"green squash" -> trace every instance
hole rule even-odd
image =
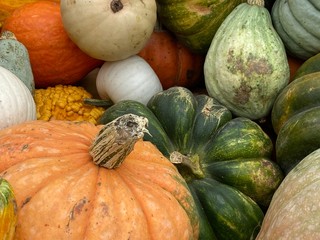
[[[234,115],[249,118],[253,120],[261,119],[268,116],[272,108],[275,99],[281,90],[289,83],[290,71],[288,62],[284,46],[280,38],[272,25],[270,14],[267,9],[263,7],[263,0],[248,0],[248,2],[238,5],[228,16],[221,25],[214,37],[205,59],[204,68],[205,85],[209,95],[231,110]]]
[[[275,190],[283,179],[283,173],[277,164],[270,160],[273,149],[272,141],[259,125],[251,120],[243,117],[233,118],[231,112],[212,98],[204,94],[195,95],[185,87],[172,87],[153,96],[146,106],[138,102],[130,100],[125,100],[117,103],[107,109],[100,119],[100,123],[105,124],[124,114],[129,113],[147,117],[149,121],[148,128],[150,134],[145,134],[144,139],[155,144],[162,153],[175,164],[187,183],[197,204],[199,214],[201,218],[200,227],[200,239],[206,240],[217,239],[253,239],[258,232],[264,215],[263,211],[269,204]]]
[[[26,48],[22,43],[18,41],[13,33],[9,31],[2,31],[0,38],[0,66],[4,67],[13,73],[25,84],[32,94],[34,93],[35,87],[34,79],[32,70],[30,62],[28,50]]]
[[[320,72],[320,51],[319,53],[311,57],[305,61],[304,61],[302,65],[298,68],[293,77],[293,79],[296,79],[304,75],[315,72]]]
[[[320,52],[320,29],[319,25],[320,21],[320,0],[278,0],[274,3],[271,14],[274,26],[284,43],[288,52],[293,56],[305,60]]]
[[[14,193],[12,187],[8,181],[2,178],[0,178],[0,239],[3,240],[10,240],[14,239],[15,229],[17,222],[17,207]]]
[[[317,149],[301,160],[284,179],[274,194],[273,198],[267,211],[260,231],[256,239],[257,240],[264,240],[268,239],[273,240],[290,240],[295,239],[314,240],[320,238],[320,207],[319,202],[320,194],[319,190],[320,186],[320,149]]]
[[[278,96],[274,104],[271,115],[271,119],[274,130],[277,134],[276,141],[276,156],[277,162],[286,174],[302,159],[317,148],[320,148],[320,133],[318,130],[320,127],[320,72],[316,72],[304,75],[292,81]]]
[[[158,17],[161,23],[169,30],[174,33],[180,42],[194,52],[199,53],[206,53],[210,45],[212,39],[222,22],[234,8],[245,0],[202,0],[196,1],[182,0],[157,0],[158,13]]]

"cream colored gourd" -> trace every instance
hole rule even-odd
[[[261,229],[256,239],[257,240],[291,240],[296,239],[311,240],[320,239],[320,206],[319,202],[320,194],[319,190],[320,188],[320,149],[318,149],[308,155],[291,170],[282,182],[274,194],[272,200],[264,218]]]
[[[124,59],[140,52],[151,36],[156,20],[156,4],[155,0],[146,0],[142,1],[132,0],[105,0],[77,1],[61,0],[60,4],[61,8],[62,21],[66,31],[70,37],[77,46],[91,57],[107,61],[115,61]]]
[[[0,67],[0,110],[1,114],[0,117],[0,129],[3,129],[7,127],[27,121],[36,119],[36,108],[34,100],[31,92],[21,80],[14,74],[12,72],[1,66]]]
[[[137,55],[135,55],[126,59],[112,62],[105,62],[100,69],[97,75],[96,81],[96,85],[99,96],[103,99],[111,99],[115,103],[116,103],[122,100],[135,100],[144,104],[146,104],[153,95],[163,90],[160,80],[149,64],[141,57]]]
[[[270,14],[267,9],[263,7],[264,0],[248,0],[248,2],[238,5],[228,16],[219,28],[213,39],[206,56],[204,67],[205,84],[209,95],[217,100],[228,108],[237,116],[241,116],[256,120],[266,117],[271,110],[274,100],[282,89],[288,84],[290,72],[284,45],[272,25]]]

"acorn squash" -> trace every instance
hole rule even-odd
[[[248,2],[240,4],[234,9],[222,23],[214,37],[207,53],[204,65],[204,76],[206,88],[210,96],[215,98],[222,104],[232,111],[235,115],[257,120],[268,116],[272,108],[273,102],[281,90],[288,84],[290,76],[290,71],[288,61],[283,43],[272,25],[270,14],[267,9],[263,7],[263,0],[248,0]]]
[[[320,147],[320,133],[316,130],[320,128],[320,72],[309,73],[294,80],[280,93],[275,102],[272,110],[271,117],[272,123],[274,130],[277,134],[275,147],[276,149],[276,158],[278,163],[286,174],[302,159],[310,153]]]
[[[241,117],[233,118],[231,112],[212,98],[204,94],[195,95],[185,87],[173,87],[156,94],[151,98],[146,106],[136,101],[128,100],[121,101],[108,108],[100,119],[101,123],[105,124],[122,115],[130,113],[146,117],[149,121],[148,128],[149,134],[144,134],[144,140],[150,141],[155,144],[162,153],[176,165],[180,173],[184,177],[197,204],[199,214],[201,218],[200,223],[200,239],[206,240],[215,239],[252,239],[257,234],[264,215],[263,211],[268,205],[275,190],[283,179],[283,173],[277,164],[271,160],[273,145],[271,140],[258,124],[249,119]]]
[[[206,53],[210,45],[212,39],[222,22],[235,7],[241,3],[245,2],[247,0],[208,0],[206,1],[202,0],[198,1],[178,0],[157,0],[157,9],[159,21],[169,30],[175,34],[178,40],[192,51],[198,53]]]

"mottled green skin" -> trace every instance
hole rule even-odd
[[[286,174],[288,174],[292,168],[293,168],[305,157],[313,151],[320,148],[320,105],[306,110],[296,114],[287,120],[280,130],[277,137],[276,142],[276,156],[277,162]]]
[[[283,175],[279,167],[270,159],[273,147],[271,140],[255,122],[245,118],[233,118],[231,112],[212,98],[206,95],[195,95],[188,89],[181,87],[172,87],[153,96],[146,106],[130,101],[122,101],[107,109],[102,118],[102,123],[106,123],[121,115],[129,112],[145,116],[149,119],[149,130],[151,135],[146,134],[144,139],[152,142],[172,161],[176,160],[174,153],[178,152],[191,162],[188,164],[176,163],[177,168],[186,181],[195,200],[200,217],[200,240],[223,239],[249,239],[257,234],[263,218],[263,210],[259,207],[267,207],[273,193],[283,179]]]
[[[158,0],[157,2],[159,19],[164,26],[174,33],[182,44],[183,44],[193,51],[200,53],[206,53],[210,45],[212,39],[215,33],[222,22],[233,9],[239,4],[246,1],[244,0],[209,0],[205,1],[187,0]]]
[[[35,88],[35,86],[33,74],[30,62],[29,55],[28,51],[25,46],[16,39],[13,33],[6,31],[1,34],[0,40],[0,66],[4,67],[16,75],[26,86],[30,91],[33,95]]]
[[[313,107],[320,106],[320,72],[309,73],[298,78],[293,81],[280,92],[274,103],[271,114],[271,118],[273,127],[275,132],[278,133],[287,120],[296,114],[304,111],[308,109]]]

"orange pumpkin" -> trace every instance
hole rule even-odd
[[[0,30],[2,26],[2,25],[5,20],[15,9],[20,7],[28,3],[39,1],[40,0],[1,0],[0,5]],[[59,0],[51,0],[49,1],[60,2],[60,0]]]
[[[5,129],[0,131],[0,176],[9,181],[15,191],[18,210],[18,221],[16,229],[16,239],[30,239],[34,240],[51,239],[75,239],[142,240],[146,239],[163,240],[184,240],[197,239],[199,228],[198,216],[193,199],[184,180],[172,163],[164,157],[153,144],[142,140],[144,130],[141,122],[131,120],[121,123],[119,119],[105,126],[96,126],[87,122],[72,122],[53,120],[48,122],[39,120],[33,121]],[[105,161],[100,156],[106,157]]]
[[[203,73],[204,55],[194,53],[184,46],[174,37],[172,33],[166,30],[155,28],[146,46],[142,49],[138,55],[145,59],[153,69],[157,75],[164,89],[167,89],[174,86],[183,86],[188,88],[192,88],[199,86],[203,83]]]
[[[103,61],[92,58],[80,50],[71,40],[64,29],[62,22],[59,3],[50,1],[38,1],[32,3],[26,4],[14,11],[5,21],[2,30],[8,30],[14,33],[16,37],[28,50],[36,88],[45,88],[49,86],[53,86],[59,84],[73,84],[79,81],[92,70],[97,67],[102,65]]]

